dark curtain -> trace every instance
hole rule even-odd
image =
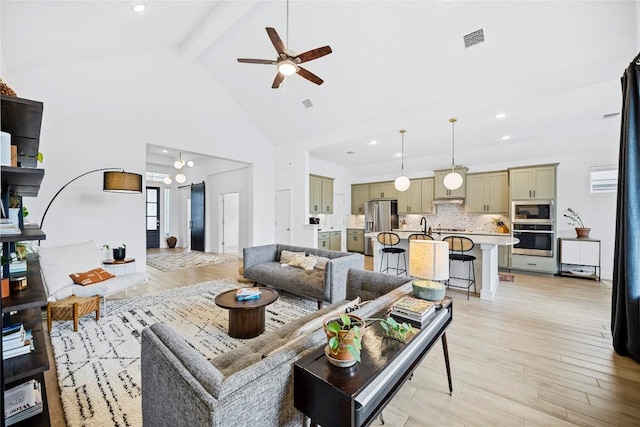
[[[640,117],[640,53],[629,66],[622,77],[622,91],[623,95],[619,160],[616,225],[614,260],[611,327],[614,349],[618,354],[628,355],[640,363],[640,131],[639,127]]]

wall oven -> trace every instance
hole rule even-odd
[[[555,217],[554,206],[554,201],[550,200],[537,200],[533,201],[512,201],[511,219],[512,223],[553,223]]]
[[[519,243],[513,246],[512,250],[512,254],[531,255],[549,257],[553,257],[553,253],[555,237],[554,225],[550,223],[543,224],[539,223],[512,223],[514,237],[519,239]]]

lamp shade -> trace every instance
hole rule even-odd
[[[142,176],[138,174],[121,171],[105,171],[103,177],[103,191],[110,192],[133,193],[142,193]]]
[[[409,274],[414,277],[432,280],[445,280],[449,279],[449,247],[448,242],[428,240],[410,240],[409,257]]]
[[[443,182],[444,186],[448,189],[451,190],[455,190],[461,187],[463,183],[463,179],[462,175],[456,172],[450,172],[444,177]]]
[[[408,177],[402,175],[395,179],[394,185],[396,189],[397,190],[401,192],[405,191],[409,189],[411,183]]]

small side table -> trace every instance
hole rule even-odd
[[[80,317],[95,311],[96,320],[99,320],[100,316],[100,305],[99,296],[87,297],[78,297],[75,294],[63,300],[54,302],[49,302],[47,305],[47,322],[49,333],[51,330],[53,320],[74,320],[74,332],[77,332],[78,326],[78,321]]]
[[[261,334],[265,329],[265,307],[277,300],[279,295],[274,289],[259,287],[262,292],[260,298],[251,300],[242,301],[238,301],[235,297],[237,289],[224,292],[216,296],[214,301],[217,306],[229,310],[229,318],[228,335],[235,338],[252,338]]]
[[[135,272],[135,258],[126,258],[122,260],[107,259],[102,262],[104,269],[111,273],[111,274],[118,275],[126,274]]]

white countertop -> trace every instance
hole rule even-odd
[[[499,236],[510,236],[510,233],[502,233],[486,231],[478,231],[466,230],[464,231],[443,231],[441,232],[433,231],[432,234],[437,234],[439,233],[443,235],[476,235]],[[423,232],[422,229],[418,230],[408,229],[393,229],[390,231],[397,232],[404,232],[417,233],[421,234]]]
[[[518,243],[519,239],[511,237],[509,234],[500,233],[488,234],[483,233],[481,234],[477,234],[473,232],[444,232],[441,234],[437,233],[433,233],[432,236],[435,240],[442,240],[443,237],[452,234],[464,236],[470,238],[475,244],[493,244],[503,246],[511,246]],[[404,230],[402,231],[392,231],[399,235],[400,239],[406,240],[412,234],[416,232]],[[369,233],[365,233],[364,237],[376,238],[379,232],[371,232]]]

